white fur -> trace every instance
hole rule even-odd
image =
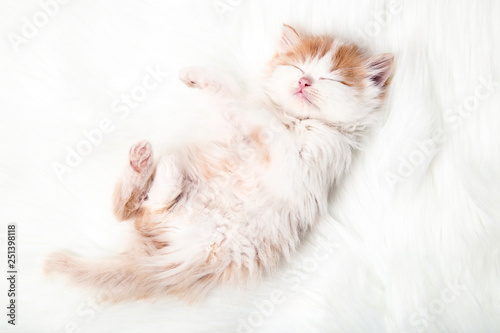
[[[358,95],[353,93],[344,96],[328,92],[321,96],[329,110],[316,105],[319,117],[313,112],[305,113],[306,119],[297,118],[289,109],[296,102],[293,89],[286,98],[293,100],[282,105],[279,99],[250,105],[231,79],[213,71],[195,67],[181,70],[180,79],[189,86],[203,90],[217,99],[206,111],[221,113],[223,121],[216,137],[175,150],[161,158],[143,206],[147,212],[138,218],[156,241],[167,245],[156,251],[139,231],[138,245],[132,248],[131,259],[122,258],[130,261],[138,275],[137,281],[128,286],[126,281],[122,283],[127,289],[124,293],[116,288],[113,276],[122,276],[121,267],[103,271],[98,264],[96,271],[86,268],[80,271],[77,264],[68,269],[65,261],[59,269],[57,259],[49,259],[51,269],[69,274],[72,278],[91,286],[112,288],[116,299],[127,299],[134,289],[138,290],[138,298],[142,297],[144,287],[148,296],[161,296],[162,290],[179,289],[191,299],[212,291],[214,285],[233,284],[272,272],[285,258],[290,259],[302,239],[326,212],[329,192],[347,171],[351,163],[353,150],[358,147],[366,128],[357,128],[355,123],[335,123],[332,119],[337,110],[329,100],[336,100],[352,113],[362,114],[365,121],[372,124],[376,109],[358,110]],[[145,166],[137,182],[136,171],[126,171],[121,184],[132,188],[131,193],[144,184],[152,171]],[[273,74],[264,86],[272,91],[288,85],[299,85],[298,80]],[[131,161],[142,160],[138,152],[142,149],[144,158],[151,155],[146,144],[141,143],[131,148]],[[329,63],[316,72],[320,77],[331,75]],[[104,275],[110,279],[109,285],[98,277]],[[120,199],[115,205],[124,205],[126,200]],[[309,88],[314,89],[318,83],[312,82]],[[139,254],[143,245],[146,249],[143,255]],[[146,282],[138,276],[148,275]],[[224,277],[229,270],[232,277]],[[118,195],[126,193],[120,188]],[[381,95],[382,88],[376,87]]]

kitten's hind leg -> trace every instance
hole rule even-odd
[[[169,209],[174,204],[183,191],[185,177],[179,164],[179,162],[176,154],[168,154],[162,157],[156,168],[155,175],[155,179],[148,193],[149,200],[145,204],[150,210]]]
[[[185,67],[179,71],[179,79],[185,83],[189,87],[209,90],[211,92],[229,97],[235,97],[239,92],[238,86],[233,78],[214,70],[202,67]]]
[[[147,194],[151,184],[154,175],[153,156],[151,144],[147,141],[142,141],[131,147],[129,154],[129,164],[125,169],[124,173],[116,184],[113,197],[114,207],[114,213],[119,220],[124,220],[132,218],[140,212],[143,201],[147,199]]]

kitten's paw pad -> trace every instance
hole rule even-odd
[[[205,72],[202,68],[196,67],[187,67],[180,70],[179,75],[179,79],[183,82],[189,87],[190,87],[203,89],[210,85],[210,81],[207,77]]]
[[[152,167],[153,161],[153,156],[151,143],[145,140],[138,143],[131,147],[129,154],[130,164],[133,170],[139,173],[144,173]]]

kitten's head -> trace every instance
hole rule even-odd
[[[383,102],[394,57],[390,54],[383,54],[368,58],[358,47],[353,44],[340,41],[328,36],[301,36],[290,26],[284,25],[280,48],[270,63],[270,72],[266,82],[266,89],[272,100],[291,116],[301,119],[313,118],[329,123],[353,123],[367,121],[367,116]]]

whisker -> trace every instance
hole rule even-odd
[[[334,71],[338,71],[348,69],[359,69],[364,67],[361,66],[358,66],[354,67],[348,67],[350,68],[346,67],[343,67],[335,69]]]

